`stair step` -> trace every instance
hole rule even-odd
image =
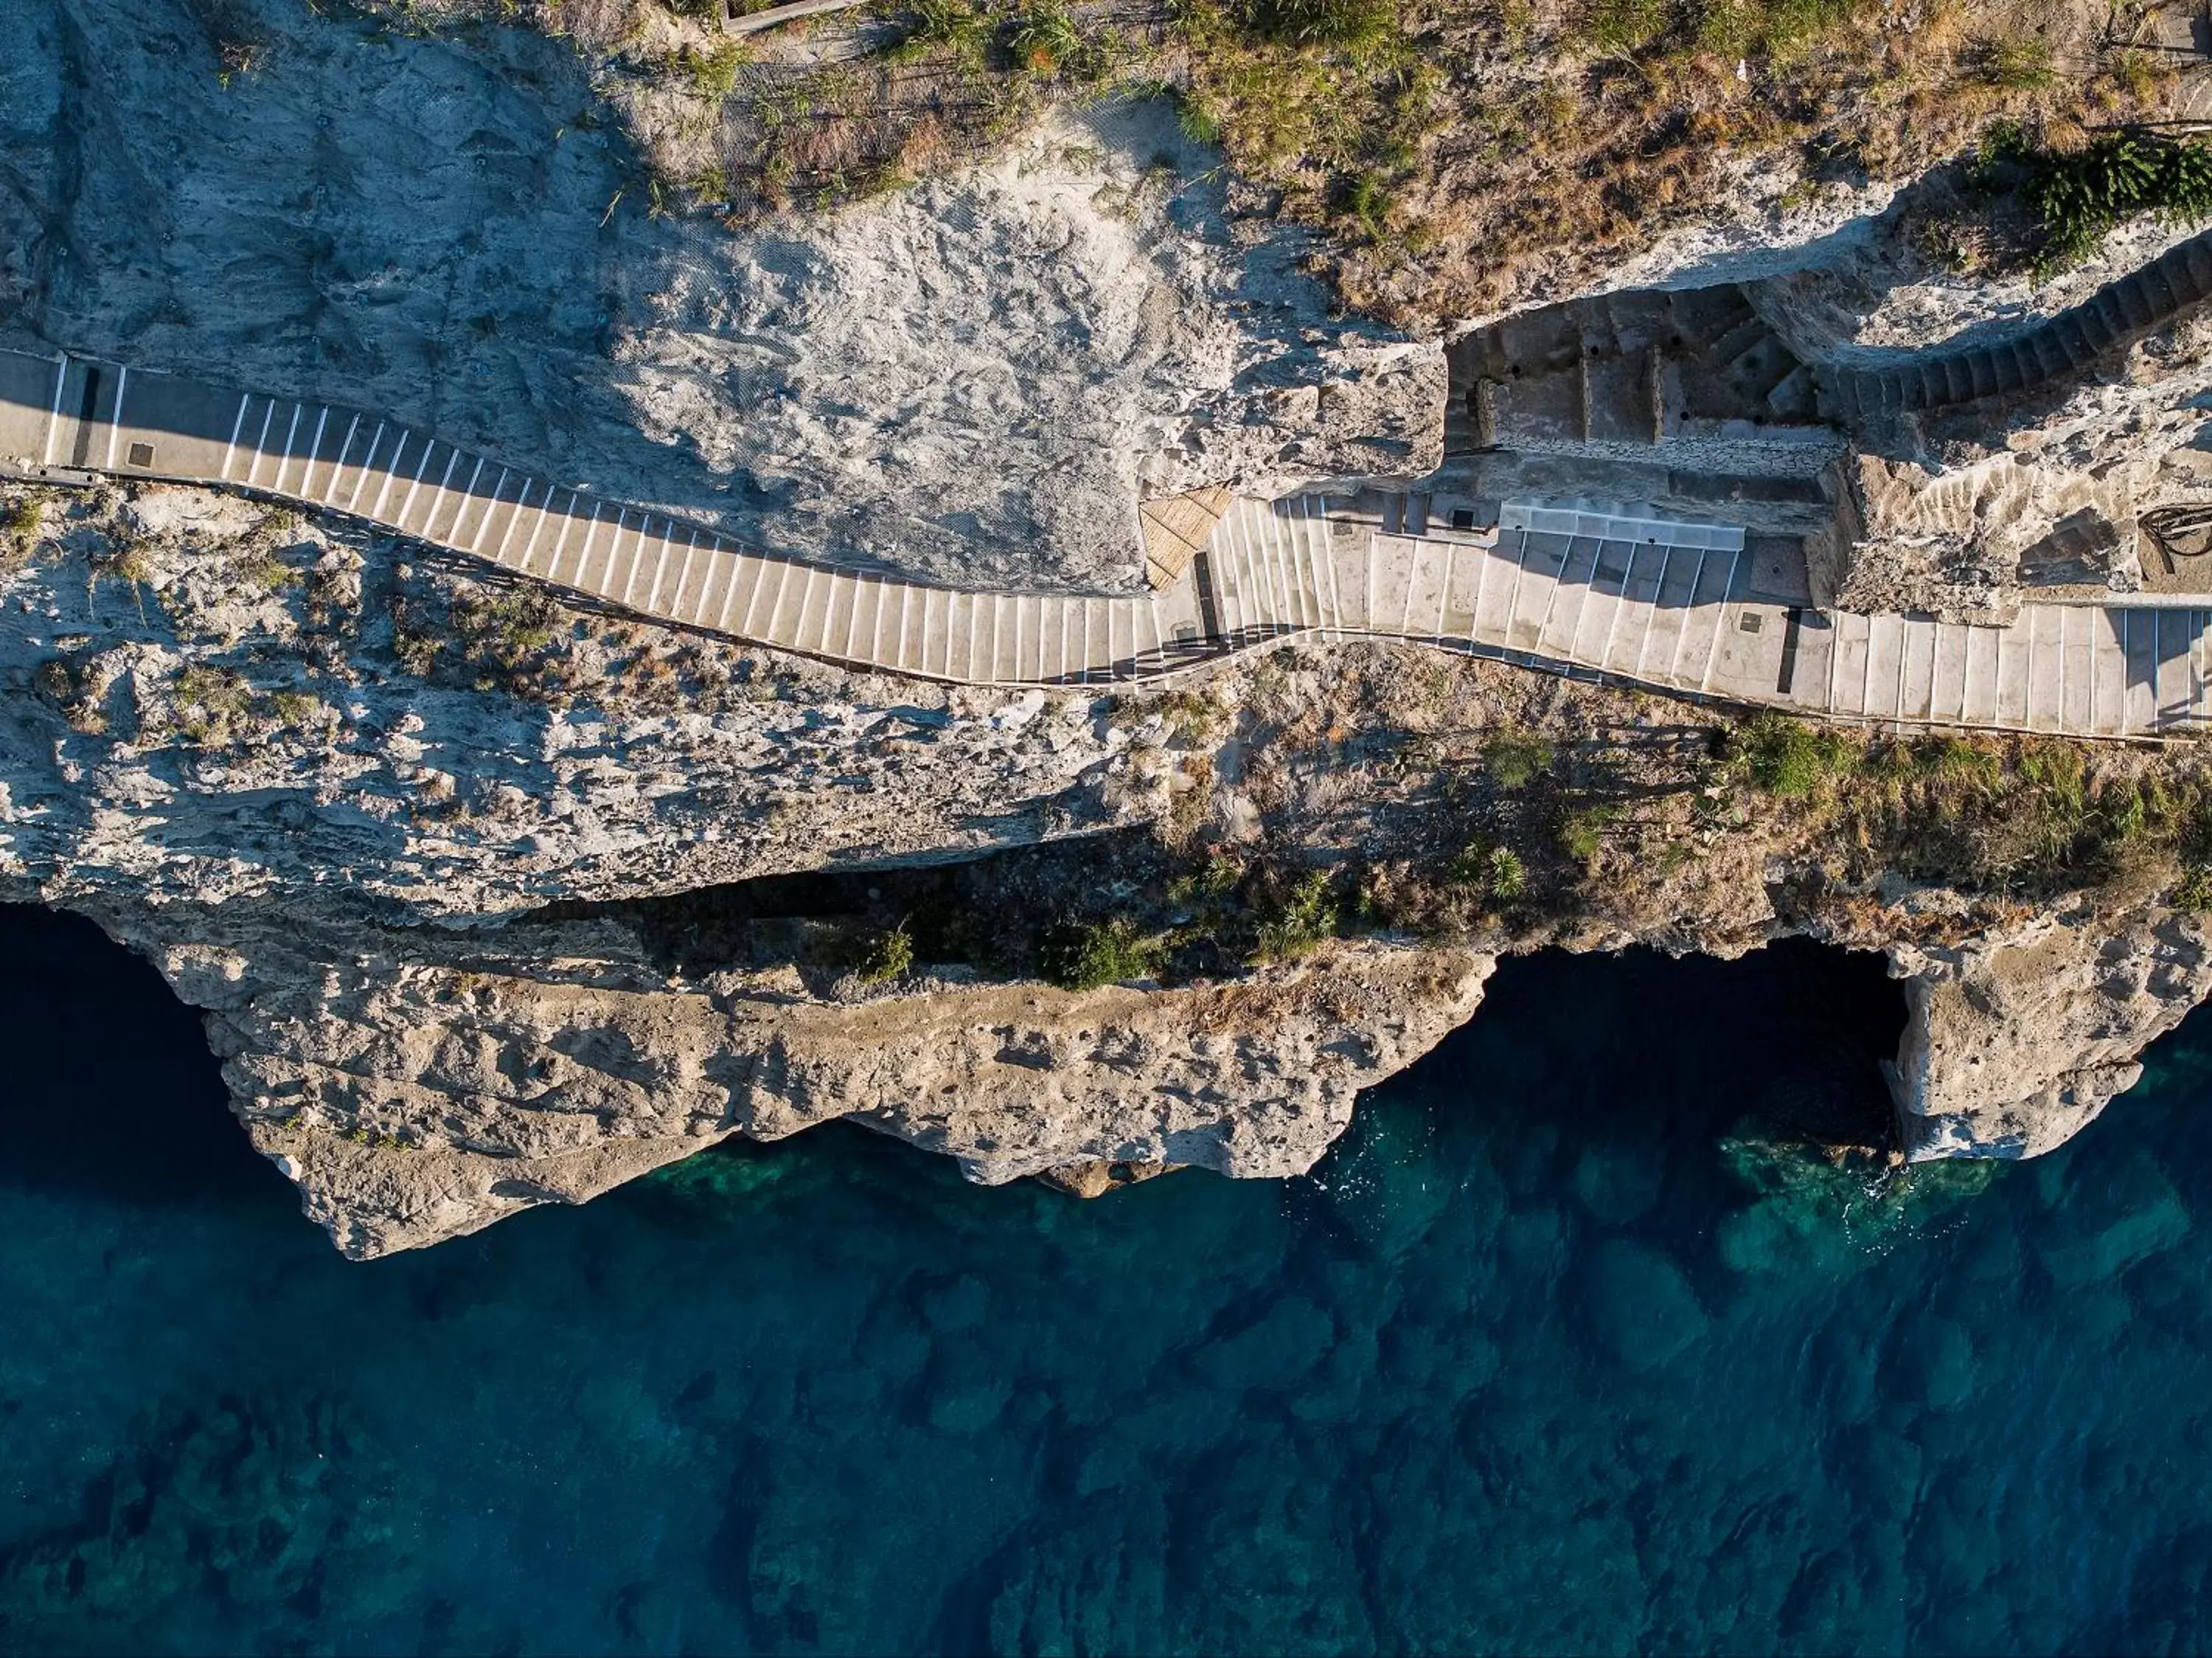
[[[2151,309],[2154,321],[2162,321],[2177,314],[2188,302],[2168,277],[2165,260],[2162,257],[2140,270],[2132,279],[2138,282],[2146,303]]]
[[[1690,353],[1701,354],[1717,340],[1755,314],[1740,289],[1732,283],[1704,288],[1673,290],[1668,296],[1675,335]]]
[[[1570,308],[1561,306],[1508,319],[1498,326],[1498,332],[1507,371],[1524,375],[1558,371],[1570,367],[1583,355],[1580,321],[1569,314]]]
[[[2039,332],[2065,355],[2065,371],[2076,370],[2088,366],[2100,353],[2077,308],[2057,316]]]
[[[2076,320],[2095,357],[2101,357],[2118,344],[2124,334],[2124,321],[2116,302],[2110,296],[2109,290],[2101,290],[2069,314]]]
[[[2039,383],[2063,375],[2073,366],[2071,358],[2065,347],[2057,339],[2053,327],[2045,326],[2033,330],[2015,348],[2032,357],[2036,369],[2030,378],[2032,383]]]
[[[1800,363],[1769,391],[1766,400],[1769,407],[1784,418],[1794,421],[1808,420],[1815,417],[1817,404],[1814,375],[1808,366]]]
[[[2212,241],[2203,235],[2189,239],[2176,247],[2169,257],[2177,257],[2191,282],[2193,294],[2192,303],[2212,296]]]
[[[2130,332],[2144,329],[2155,325],[2158,314],[2153,306],[2140,272],[2133,273],[2108,287],[2105,291],[2110,295]]]
[[[1484,448],[1494,448],[1498,442],[1497,404],[1499,387],[1497,380],[1486,376],[1478,381],[1469,393],[1470,405],[1469,410],[1476,446]]]
[[[1659,441],[1660,416],[1656,375],[1659,363],[1656,349],[1631,357],[1613,356],[1586,359],[1584,366],[1585,419],[1587,436],[1601,440],[1644,444]]]
[[[1645,290],[1607,295],[1595,303],[1602,305],[1613,348],[1624,355],[1632,355],[1655,347],[1665,349],[1674,346],[1676,338],[1673,315],[1664,296]]]
[[[1771,339],[1771,333],[1764,322],[1754,314],[1747,314],[1744,319],[1724,334],[1699,350],[1699,355],[1712,363],[1730,369],[1745,356]]]

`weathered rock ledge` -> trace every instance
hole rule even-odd
[[[2141,1076],[2136,1056],[2212,991],[2212,944],[2200,919],[2146,900],[2116,912],[2083,905],[2035,918],[2008,935],[1982,937],[1954,949],[1906,946],[1890,953],[1907,998],[1908,1022],[1893,1078],[1903,1150],[1915,1161],[1958,1155],[2029,1157],[2051,1150],[2084,1128]]]
[[[906,993],[842,1004],[810,998],[793,975],[720,975],[698,989],[655,988],[606,964],[360,959],[317,977],[309,961],[270,982],[271,963],[187,947],[167,951],[162,965],[186,998],[207,1009],[210,1034],[254,1143],[301,1186],[306,1208],[348,1254],[362,1258],[438,1241],[543,1202],[577,1203],[733,1134],[769,1141],[846,1117],[957,1159],[969,1177],[991,1184],[1088,1162],[1174,1163],[1245,1178],[1281,1178],[1309,1169],[1349,1123],[1356,1092],[1409,1063],[1474,1010],[1492,957],[1366,944],[1244,983],[1165,991],[1113,987],[1079,994],[1038,984],[925,983]]]

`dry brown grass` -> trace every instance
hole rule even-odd
[[[1316,264],[1351,306],[1413,327],[1483,315],[1558,292],[1678,224],[1756,210],[1741,182],[1748,160],[1780,155],[1819,179],[1901,179],[1960,151],[1994,119],[2018,120],[2045,143],[2166,107],[2176,84],[2171,59],[2148,49],[2132,9],[2093,9],[2082,0],[917,0],[874,22],[849,13],[802,37],[766,38],[746,62],[710,63],[714,31],[669,0],[511,0],[612,73],[601,76],[658,174],[657,205],[712,206],[741,225],[769,210],[836,206],[986,154],[1047,103],[1117,90],[1170,93],[1194,135],[1218,138],[1237,173],[1279,195],[1279,216],[1325,233]],[[510,0],[436,0],[447,9],[485,11]]]
[[[1760,155],[1787,154],[1826,177],[1902,178],[1958,152],[2001,116],[2056,132],[2157,108],[2172,90],[2172,69],[2086,15],[2057,12],[2049,0],[1931,0],[1893,9],[1869,0],[1788,5],[1742,0],[1753,25],[1746,50],[1713,50],[1714,6],[1680,0],[1595,0],[1484,10],[1404,0],[1398,43],[1381,52],[1334,53],[1252,41],[1227,9],[1203,12],[1191,36],[1191,102],[1202,126],[1218,131],[1241,171],[1280,187],[1285,215],[1334,232],[1329,271],[1353,306],[1413,326],[1489,313],[1543,296],[1717,208],[1738,213],[1743,162]]]

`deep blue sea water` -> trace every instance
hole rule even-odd
[[[230,1123],[196,1025],[152,977],[80,923],[4,911],[0,946],[0,1650],[1336,1652],[2199,1649],[2212,1643],[2211,1375],[2212,1024],[2200,1015],[2154,1052],[2150,1078],[2072,1148],[2036,1164],[1917,1173],[1876,1192],[1762,1143],[1759,1119],[1881,1106],[1874,1058],[1894,1037],[1896,998],[1870,965],[1806,947],[1724,964],[1633,956],[1509,963],[1475,1022],[1364,1104],[1352,1135],[1310,1179],[1264,1186],[1183,1173],[1085,1205],[1036,1187],[970,1188],[944,1162],[853,1129],[706,1155],[580,1210],[538,1211],[443,1248],[362,1266],[342,1262]]]

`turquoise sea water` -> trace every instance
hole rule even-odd
[[[2212,1253],[2212,1025],[2200,1017],[2154,1052],[2151,1077],[2074,1148],[2035,1165],[1939,1173],[1875,1192],[1760,1148],[1746,1119],[1881,1108],[1873,1058],[1894,1036],[1895,997],[1869,965],[1807,948],[1725,965],[1641,957],[1510,963],[1476,1022],[1364,1104],[1352,1137],[1310,1179],[1274,1186],[1180,1173],[1085,1206],[1034,1187],[975,1190],[940,1161],[854,1130],[705,1156],[580,1210],[538,1212],[439,1250],[362,1266],[341,1262],[229,1124],[196,1026],[151,977],[76,923],[0,913],[0,1015],[10,1058],[0,1112],[0,1649],[536,1651],[2172,1650],[2210,1643]]]

